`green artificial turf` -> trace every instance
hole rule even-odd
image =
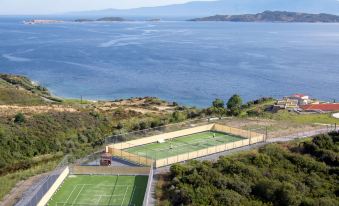
[[[243,138],[236,136],[228,134],[217,132],[209,131],[205,131],[207,132],[198,133],[176,138],[169,140],[167,140],[163,143],[153,143],[129,148],[124,150],[130,153],[135,154],[156,160],[174,156],[203,149],[214,146],[221,145],[226,143],[238,141],[243,139]],[[212,135],[215,134],[215,137]]]
[[[141,206],[143,202],[148,180],[148,176],[110,176],[88,175],[71,175],[65,180],[63,184],[48,203],[48,206],[119,206]]]

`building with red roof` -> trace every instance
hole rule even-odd
[[[326,112],[339,111],[339,103],[331,103],[333,104],[328,103],[326,104],[313,104],[303,105],[299,107],[301,108],[305,111],[322,111]]]

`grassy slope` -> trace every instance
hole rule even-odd
[[[298,114],[290,112],[284,111],[278,111],[280,112],[273,114],[267,116],[273,119],[285,121],[291,121],[297,123],[303,123],[301,124],[307,123],[311,123],[330,124],[335,124],[333,123],[339,124],[339,119],[334,118],[332,115],[333,114]]]
[[[41,104],[47,100],[55,102],[61,102],[61,99],[52,96],[48,90],[44,87],[37,85],[33,84],[31,80],[26,77],[22,76],[15,75],[1,74],[0,72],[0,104],[15,104],[32,105]]]
[[[292,122],[298,124],[311,124],[315,123],[324,124],[335,124],[333,123],[339,124],[339,119],[333,118],[332,113],[324,114],[298,114],[293,112],[289,112],[284,110],[280,110],[279,112],[275,113],[267,112],[265,111],[267,107],[269,107],[275,103],[275,100],[269,100],[258,104],[252,105],[248,108],[243,109],[242,112],[242,116],[247,116],[247,114],[251,114],[251,113],[256,117],[258,117],[266,119],[273,119],[279,121],[285,121]]]

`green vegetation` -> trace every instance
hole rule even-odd
[[[115,176],[77,175],[72,175],[66,179],[62,186],[49,202],[48,206],[58,206],[62,205],[66,206],[71,205],[116,205],[127,206],[131,205],[140,206],[143,204],[144,197],[147,185],[148,177],[146,176]]]
[[[235,136],[222,133],[216,132],[207,131],[207,132],[198,133],[172,139],[167,141],[163,143],[155,143],[143,145],[126,149],[127,152],[154,159],[161,159],[199,150],[215,146],[237,141],[242,140],[243,138]]]
[[[288,121],[292,122],[305,124],[308,123],[312,123],[331,124],[335,124],[333,123],[339,124],[339,119],[332,117],[332,114],[298,114],[282,110],[276,113],[266,113],[262,116],[268,118],[269,118],[280,121]]]
[[[237,116],[240,115],[241,111],[242,103],[243,102],[240,96],[235,94],[236,95],[234,95],[229,99],[227,103],[227,107],[229,111],[229,114],[233,116]]]
[[[36,175],[45,173],[50,171],[56,167],[60,160],[60,155],[56,155],[52,157],[45,157],[40,160],[35,159],[34,161],[33,159],[33,165],[31,162],[31,166],[27,168],[17,169],[19,170],[14,170],[10,173],[5,174],[0,176],[0,199],[2,199],[5,195],[9,193],[14,186],[19,182],[23,180],[25,180],[31,177]]]
[[[62,102],[64,104],[74,105],[85,104],[83,105],[93,103],[87,100],[75,99],[63,99]]]
[[[172,107],[175,111],[173,114],[167,111],[161,112],[152,112],[157,110],[149,110],[150,112],[142,113],[123,106],[108,106],[109,110],[101,109],[101,104],[105,104],[105,102],[99,102],[97,103],[85,101],[75,100],[67,100],[63,102],[50,101],[54,98],[49,96],[47,89],[37,85],[33,85],[30,80],[25,77],[0,74],[0,104],[4,104],[0,114],[0,178],[6,187],[1,187],[0,200],[19,181],[41,173],[41,171],[33,168],[40,167],[46,164],[54,163],[56,159],[60,160],[60,155],[70,154],[74,158],[82,157],[87,155],[102,148],[106,137],[114,135],[142,129],[152,128],[175,122],[179,122],[198,115],[197,110],[184,107]],[[165,102],[156,98],[147,98],[142,108],[150,108]],[[51,158],[42,162],[36,161],[38,157],[49,155]],[[6,107],[14,104],[18,105],[18,111]],[[13,178],[12,174],[16,174],[19,178]],[[43,106],[43,108],[37,107],[28,107],[31,106]],[[49,171],[53,167],[46,167]],[[72,111],[62,109],[74,109]]]
[[[42,104],[46,100],[56,102],[61,102],[62,100],[52,96],[48,90],[48,89],[42,86],[34,84],[31,80],[26,77],[22,76],[5,74],[0,74],[0,88],[1,86],[0,95],[0,104],[18,104],[29,105]]]
[[[289,144],[274,144],[268,145],[256,151],[252,151],[228,157],[221,157],[217,162],[199,161],[192,161],[186,164],[177,164],[172,166],[167,180],[167,184],[163,184],[163,188],[166,192],[161,193],[164,204],[175,205],[220,205],[224,206],[231,205],[246,205],[303,206],[314,206],[319,205],[334,206],[339,204],[339,182],[338,178],[339,164],[339,133],[332,133],[328,135],[320,135],[315,137],[310,140],[293,142]]]
[[[240,96],[235,94],[227,101],[226,107],[225,109],[225,104],[224,100],[220,99],[216,99],[212,102],[212,106],[206,109],[204,109],[200,112],[206,115],[215,115],[220,117],[223,116],[238,116],[242,117],[251,116],[260,116],[266,111],[267,107],[268,107],[274,104],[275,100],[272,98],[268,97],[264,97],[257,100],[247,102],[246,104],[243,104],[243,100]]]
[[[25,116],[21,113],[19,113],[16,115],[15,116],[14,122],[17,123],[24,123],[26,120]]]
[[[3,104],[14,104],[31,105],[35,105],[44,103],[44,102],[39,96],[29,93],[28,92],[13,88],[2,88],[0,91],[0,105]]]

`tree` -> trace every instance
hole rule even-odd
[[[212,104],[213,104],[213,107],[218,108],[224,108],[225,103],[224,102],[222,99],[215,99]]]
[[[22,113],[18,113],[15,117],[14,122],[17,123],[21,123],[25,122],[25,117]]]
[[[240,96],[236,94],[234,95],[229,99],[227,103],[227,107],[229,111],[230,115],[236,116],[240,115],[242,103],[242,100]]]

